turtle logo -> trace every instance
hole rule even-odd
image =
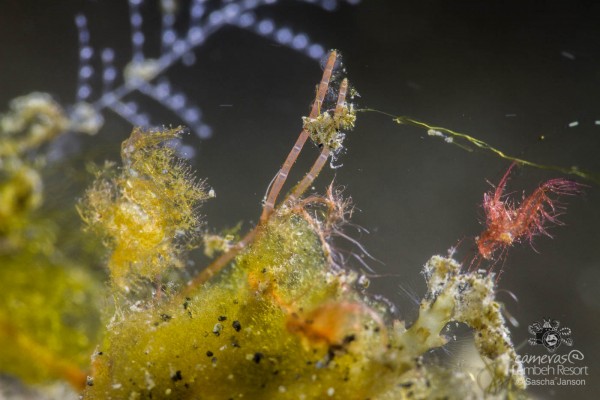
[[[563,343],[569,346],[573,346],[573,341],[570,336],[571,334],[571,329],[567,327],[559,328],[560,324],[559,320],[547,319],[543,319],[543,323],[540,327],[540,323],[536,322],[529,326],[528,330],[530,334],[536,336],[528,339],[529,345],[543,345],[550,353],[554,353],[557,348]]]

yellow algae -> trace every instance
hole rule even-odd
[[[345,281],[346,272],[332,273],[323,255],[320,239],[303,218],[295,216],[274,217],[258,235],[254,243],[216,280],[201,287],[187,298],[175,303],[162,306],[145,313],[130,312],[120,321],[113,323],[93,362],[93,385],[85,391],[85,399],[127,398],[134,393],[141,398],[160,397],[167,389],[176,398],[270,398],[325,398],[332,387],[336,398],[354,398],[359,392],[365,396],[379,392],[381,373],[390,370],[385,355],[387,341],[379,325],[368,312],[355,314],[357,323],[347,324],[344,318],[330,321],[343,333],[339,341],[326,344],[290,327],[290,321],[305,318],[323,304],[356,304],[370,310]]]
[[[85,369],[89,366],[89,355],[99,339],[101,329],[99,305],[101,288],[97,278],[75,263],[66,259],[56,244],[59,229],[48,216],[43,215],[43,180],[41,170],[45,163],[44,157],[31,154],[67,130],[68,121],[62,109],[48,94],[34,93],[11,101],[10,112],[0,116],[0,280],[2,287],[0,294],[0,368],[2,372],[16,376],[26,382],[39,384],[57,380],[69,382],[74,388],[83,389],[86,377]]]
[[[201,201],[208,197],[201,183],[195,178],[187,165],[176,157],[174,149],[168,146],[169,141],[180,137],[182,128],[145,132],[140,129],[135,129],[128,140],[123,143],[121,151],[123,166],[115,171],[108,167],[105,175],[100,175],[86,194],[78,208],[83,219],[89,227],[104,237],[112,251],[108,264],[113,284],[123,289],[133,285],[140,278],[155,281],[170,268],[180,268],[182,264],[180,256],[199,236],[200,220],[197,209]]]
[[[92,276],[72,266],[51,263],[47,258],[24,250],[19,255],[3,256],[0,271],[0,282],[9,282],[0,293],[0,363],[3,372],[13,374],[30,383],[39,383],[59,379],[67,381],[75,387],[82,389],[85,382],[85,370],[89,364],[89,354],[96,345],[100,331],[100,316],[96,305],[101,301],[98,296],[100,288]]]

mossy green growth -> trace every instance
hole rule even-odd
[[[84,370],[89,364],[89,355],[99,339],[100,325],[100,316],[97,307],[100,301],[101,286],[84,270],[53,261],[44,255],[23,249],[20,253],[0,256],[0,282],[4,282],[0,297],[0,368],[3,373],[13,374],[30,383],[42,383],[54,380],[65,380],[77,388],[83,388],[86,376]]]
[[[121,154],[123,165],[118,171],[108,166],[87,192],[78,209],[86,224],[105,238],[112,252],[108,265],[113,283],[119,288],[126,289],[135,284],[140,278],[155,281],[170,268],[182,266],[181,255],[199,236],[200,219],[196,211],[200,203],[208,197],[201,183],[195,179],[188,165],[176,157],[174,149],[169,145],[169,141],[179,138],[182,132],[181,128],[145,132],[136,127],[128,140],[123,142]]]
[[[348,105],[344,104],[339,111],[334,114],[329,112],[320,113],[316,118],[303,117],[303,128],[308,131],[312,140],[318,145],[325,146],[333,151],[339,150],[342,146],[345,135],[342,131],[347,130],[353,130],[356,119],[356,114],[352,104]]]
[[[101,327],[98,305],[102,303],[102,284],[82,266],[68,261],[56,245],[60,229],[46,216],[56,210],[43,209],[43,187],[41,170],[45,163],[45,157],[35,152],[67,130],[68,120],[63,110],[48,94],[34,93],[12,100],[9,112],[0,116],[0,280],[2,287],[0,294],[0,373],[17,376],[25,382],[39,384],[57,380],[69,382],[74,388],[83,389],[87,373],[83,370],[89,365],[89,355],[99,339]]]
[[[385,389],[393,369],[386,357],[386,334],[370,307],[352,287],[352,276],[344,272],[331,270],[323,251],[323,244],[314,229],[300,216],[290,214],[274,216],[258,233],[256,240],[232,265],[213,281],[202,286],[186,298],[176,298],[161,306],[136,304],[136,308],[125,310],[110,326],[107,336],[94,357],[92,381],[84,395],[85,399],[149,398],[206,399],[250,398],[313,399],[320,398],[368,398]]]

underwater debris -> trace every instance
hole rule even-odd
[[[67,130],[69,126],[69,121],[61,106],[53,100],[50,94],[36,92],[16,98],[10,102],[10,111],[0,117],[0,158],[20,156],[26,152],[37,148],[49,142]]]
[[[502,159],[510,161],[522,166],[527,166],[540,169],[557,171],[565,174],[572,175],[600,184],[600,173],[593,171],[582,170],[577,166],[565,167],[553,165],[542,164],[510,155],[482,140],[470,135],[438,126],[434,126],[407,116],[398,116],[374,109],[368,108],[356,110],[356,112],[375,112],[392,118],[394,122],[400,125],[407,125],[426,130],[429,136],[442,138],[446,143],[455,145],[469,152],[473,151],[473,146],[482,150],[490,153]],[[539,138],[543,140],[543,136]]]
[[[203,236],[204,248],[204,253],[207,257],[212,258],[215,256],[215,253],[224,253],[230,250],[233,244],[234,236],[230,234],[224,236],[213,234],[207,234]]]
[[[353,129],[356,118],[352,105],[342,104],[339,110],[333,115],[326,111],[320,114],[315,118],[303,117],[303,126],[309,133],[312,140],[319,146],[324,146],[335,152],[341,148],[343,143],[344,135],[341,131]]]

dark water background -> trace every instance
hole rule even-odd
[[[361,95],[357,105],[409,116],[476,136],[515,156],[542,163],[600,171],[600,82],[600,4],[593,1],[417,1],[371,0],[352,6],[345,3],[334,13],[303,2],[285,1],[257,10],[259,16],[272,18],[279,25],[308,33],[315,42],[342,50],[351,81]],[[320,191],[334,178],[358,208],[352,221],[372,232],[368,235],[348,229],[381,263],[369,262],[381,277],[372,279],[372,292],[386,294],[409,320],[417,309],[401,287],[420,296],[424,289],[419,267],[433,254],[441,254],[464,238],[456,257],[465,260],[473,255],[473,237],[482,232],[482,194],[500,179],[510,163],[483,152],[470,153],[427,136],[424,131],[395,125],[388,117],[360,113],[357,128],[347,139],[347,153],[340,158],[343,168],[323,174],[315,186]],[[205,122],[213,127],[214,137],[201,141],[191,134],[185,141],[196,148],[195,167],[216,191],[218,197],[204,207],[208,226],[218,230],[244,220],[246,228],[256,221],[265,189],[294,142],[322,71],[317,62],[282,45],[235,27],[225,27],[194,53],[198,60],[193,67],[175,66],[168,73],[169,79],[202,108]],[[499,297],[521,325],[511,329],[521,353],[544,354],[526,345],[528,325],[548,316],[571,328],[575,348],[583,352],[590,374],[585,387],[538,387],[531,390],[542,398],[592,398],[600,389],[600,345],[600,186],[591,184],[582,197],[570,199],[564,226],[551,229],[554,239],[540,237],[535,240],[535,251],[527,244],[510,249],[499,285]],[[3,110],[11,98],[36,90],[50,92],[63,104],[73,103],[76,89],[78,45],[74,17],[80,11],[87,15],[94,47],[115,47],[117,64],[124,65],[130,56],[127,2],[0,0],[0,102]],[[95,137],[83,140],[76,159],[117,158],[120,143],[129,133],[130,125],[108,112],[104,129]],[[547,179],[562,176],[558,173],[519,167],[509,184],[517,199]],[[144,10],[149,56],[154,50],[150,39],[158,37],[158,14],[150,1]],[[181,123],[172,113],[144,101],[154,120],[170,125]],[[304,171],[318,152],[309,145],[296,171]],[[339,247],[357,251],[351,243],[338,241]],[[506,291],[519,297],[516,303]]]

